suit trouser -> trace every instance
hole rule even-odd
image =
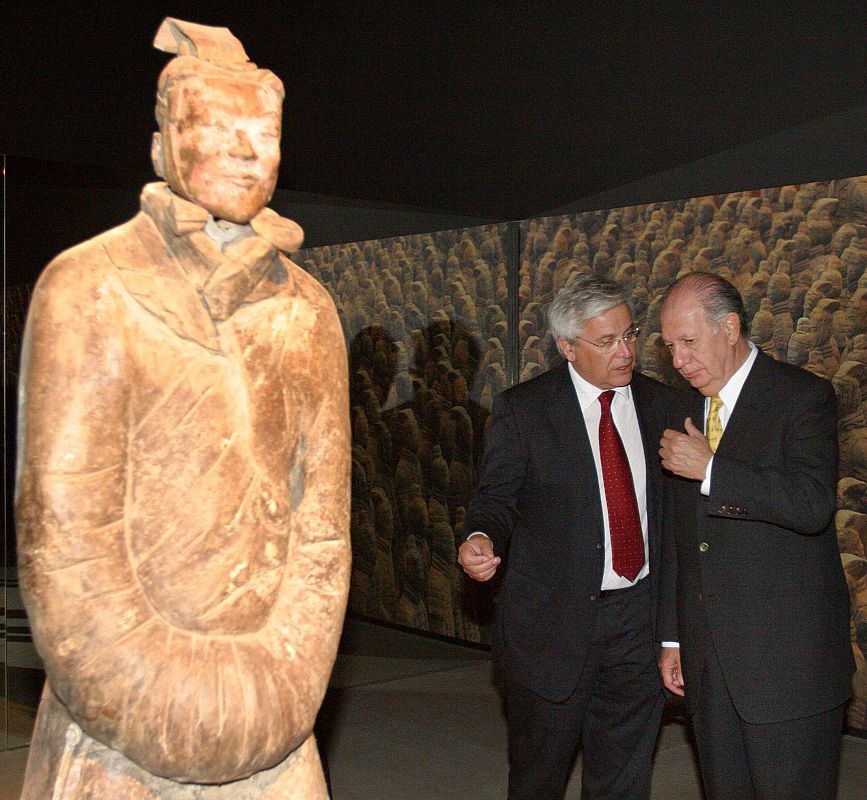
[[[724,679],[712,638],[708,635],[705,661],[698,706],[692,719],[707,800],[834,800],[836,790],[844,712],[842,705],[822,713],[802,718],[767,724],[749,724],[737,713]]]
[[[597,602],[596,618],[589,653],[577,688],[566,702],[552,702],[507,678],[505,687],[509,742],[509,800],[561,800],[575,759],[579,740],[583,741],[582,796],[583,800],[641,800],[649,797],[652,754],[665,701],[656,660],[656,650],[650,627],[650,582],[647,578],[634,587],[603,594]]]

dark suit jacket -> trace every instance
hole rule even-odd
[[[464,527],[464,536],[479,530],[491,537],[496,555],[508,555],[494,630],[494,650],[508,677],[553,701],[566,699],[576,687],[586,657],[604,565],[602,507],[591,446],[566,361],[546,373],[501,393],[494,401],[492,422],[487,432],[478,488],[468,507]],[[654,584],[658,573],[660,484],[661,474],[658,452],[668,388],[635,372],[631,386],[646,454],[650,569]]]
[[[837,470],[837,402],[831,384],[803,370],[775,361],[759,352],[714,456],[710,497],[700,495],[700,482],[672,478],[668,496],[673,505],[666,512],[657,638],[680,642],[687,698],[693,710],[701,692],[701,678],[707,633],[711,635],[734,706],[746,721],[759,724],[799,718],[833,708],[849,698],[854,665],[849,636],[849,601],[834,529]],[[683,417],[689,414],[698,427],[703,419],[703,399],[696,392],[691,407],[680,410],[670,426],[683,431]]]

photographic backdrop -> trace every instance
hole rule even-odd
[[[629,285],[637,322],[643,327],[638,348],[640,370],[671,384],[688,388],[674,369],[659,334],[658,306],[662,292],[679,274],[697,269],[723,275],[740,289],[751,323],[749,336],[765,353],[832,380],[839,402],[840,475],[836,521],[839,546],[852,601],[852,644],[858,666],[847,722],[853,730],[867,731],[867,289],[867,175],[527,220],[512,223],[327,247],[299,252],[296,260],[328,287],[338,307],[350,353],[353,442],[353,575],[349,611],[374,619],[472,642],[486,642],[496,587],[467,582],[455,561],[455,537],[460,534],[465,506],[473,490],[491,398],[504,388],[548,369],[559,356],[546,330],[545,309],[558,290],[576,276],[593,271]]]

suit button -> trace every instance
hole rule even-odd
[[[590,594],[590,600],[593,601],[597,600],[597,596],[598,597],[596,594],[592,594],[591,596]]]
[[[597,549],[602,549],[602,545],[601,543],[597,543],[596,546]]]
[[[709,544],[706,542],[701,542],[699,546],[699,550],[703,553],[707,552],[709,549]]]
[[[697,596],[698,601],[701,602],[703,601],[703,596],[701,592],[699,592]]]

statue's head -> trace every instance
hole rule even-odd
[[[156,110],[159,133],[154,134],[151,154],[155,170],[180,195],[202,207],[216,218],[245,224],[268,203],[276,186],[279,166],[283,84],[276,75],[249,62],[242,46],[227,29],[203,26],[166,18],[157,34],[154,45],[159,49],[180,54],[165,67],[159,79]]]

